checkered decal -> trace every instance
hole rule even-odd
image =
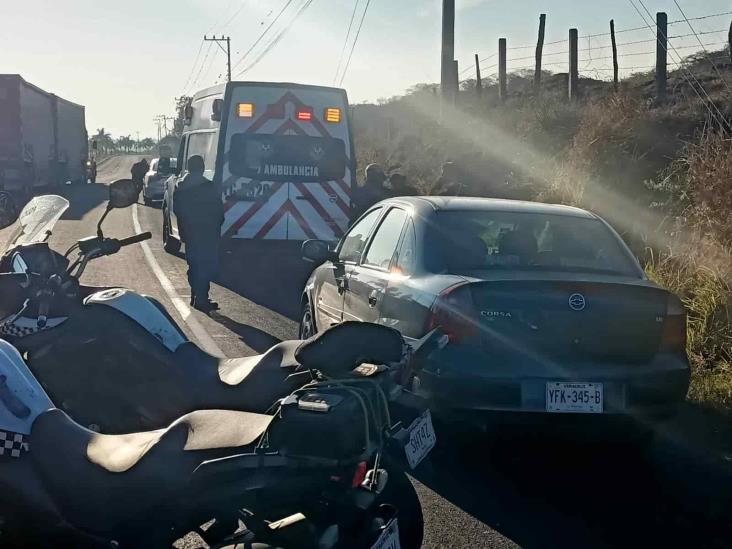
[[[19,326],[14,323],[8,322],[0,324],[0,337],[21,338],[35,333],[41,330],[41,328],[35,327],[29,327]]]
[[[21,454],[29,451],[29,446],[25,439],[27,435],[5,431],[0,431],[0,456],[5,456],[13,458],[19,458]]]

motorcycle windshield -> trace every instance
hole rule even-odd
[[[55,195],[45,195],[34,198],[24,207],[19,216],[12,236],[9,242],[8,248],[18,245],[30,244],[44,241],[57,222],[69,206],[69,201],[63,197]]]

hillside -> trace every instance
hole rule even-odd
[[[613,223],[645,265],[650,276],[682,295],[689,311],[689,351],[694,364],[694,379],[690,399],[719,408],[732,409],[732,164],[732,144],[728,120],[732,120],[732,63],[727,49],[712,54],[687,57],[680,69],[670,72],[667,101],[656,102],[653,72],[636,74],[622,82],[616,94],[611,82],[586,78],[580,80],[582,99],[571,105],[566,99],[567,74],[544,74],[542,92],[537,96],[532,87],[533,74],[510,74],[508,101],[500,103],[495,82],[486,82],[480,98],[472,81],[463,82],[456,107],[442,111],[433,85],[417,85],[404,96],[392,98],[377,105],[357,105],[353,110],[359,166],[378,161],[391,171],[400,171],[423,192],[428,194],[445,161],[456,162],[466,194],[538,200],[577,205],[594,210]]]

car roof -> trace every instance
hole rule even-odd
[[[533,213],[561,215],[593,219],[598,217],[592,213],[582,209],[570,206],[527,201],[471,197],[414,196],[416,197],[399,197],[393,200],[410,204],[418,207],[427,205],[436,211],[497,211],[523,213]]]

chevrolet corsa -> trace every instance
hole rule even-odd
[[[649,280],[634,256],[611,226],[593,213],[572,207],[526,202],[472,198],[412,197],[385,200],[367,211],[335,246],[322,241],[304,242],[303,257],[319,264],[309,279],[302,297],[301,337],[307,337],[341,321],[358,320],[387,324],[416,339],[438,325],[449,335],[450,342],[414,380],[414,390],[430,397],[435,411],[469,412],[472,419],[484,417],[479,412],[513,412],[537,419],[536,414],[590,414],[620,417],[664,418],[670,415],[685,397],[690,378],[686,347],[686,314],[680,299]]]

